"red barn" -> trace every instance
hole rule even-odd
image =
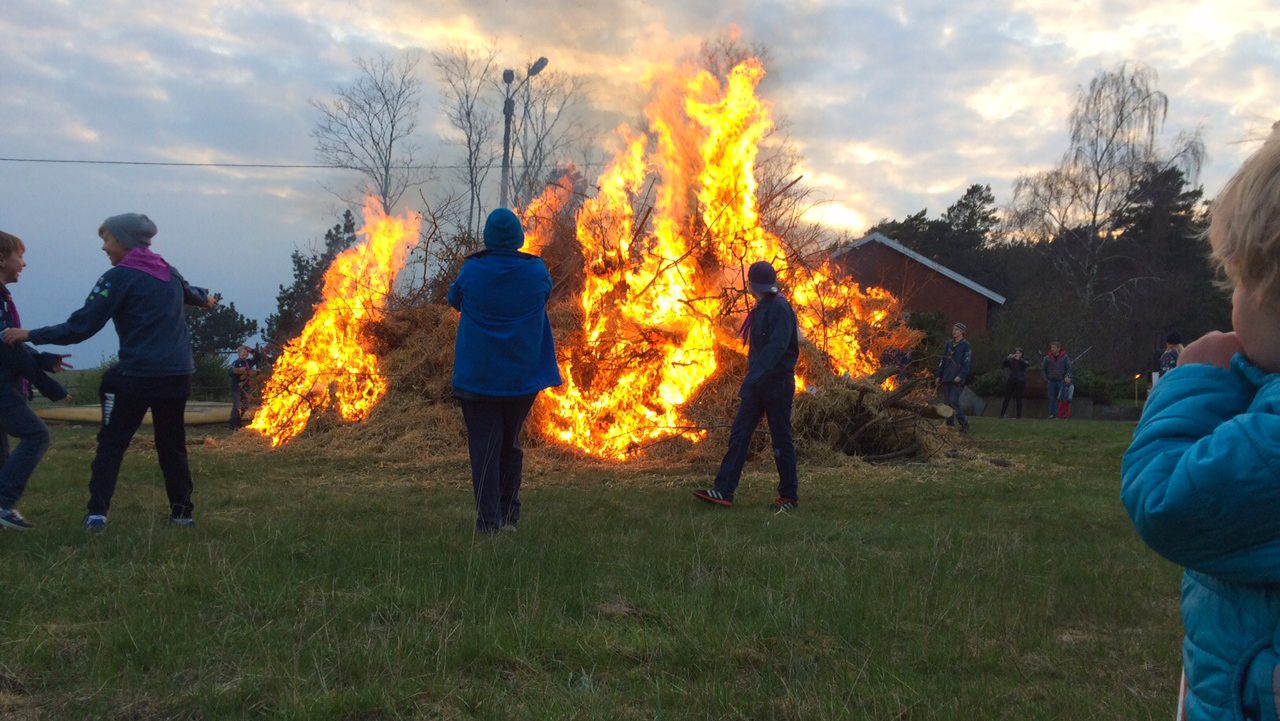
[[[989,317],[996,307],[1004,304],[1004,297],[878,233],[874,232],[851,244],[834,250],[831,255],[832,264],[842,269],[849,278],[863,287],[880,287],[902,300],[906,310],[913,312],[934,312],[944,314],[948,327],[955,322],[965,322],[970,336],[982,334],[987,329]]]

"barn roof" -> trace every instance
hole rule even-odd
[[[875,242],[885,246],[925,266],[986,297],[995,303],[1001,305],[1005,304],[1006,298],[977,283],[898,243],[878,232],[872,232],[866,236],[835,252],[833,258],[858,248],[870,242]]]

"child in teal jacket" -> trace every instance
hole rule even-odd
[[[1174,368],[1155,385],[1122,465],[1122,500],[1143,540],[1156,552],[1186,569],[1182,582],[1183,664],[1187,685],[1185,704],[1188,719],[1278,719],[1277,683],[1280,657],[1280,127],[1278,123],[1266,144],[1243,164],[1212,205],[1209,235],[1213,261],[1233,285],[1233,333],[1213,332],[1186,346]]]

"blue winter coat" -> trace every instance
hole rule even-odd
[[[1143,540],[1160,555],[1186,568],[1182,585],[1183,661],[1189,684],[1187,704],[1188,719],[1277,719],[1280,715],[1275,694],[1280,627],[1280,374],[1266,374],[1237,353],[1229,370],[1202,364],[1180,366],[1167,373],[1153,389],[1122,465],[1122,500]]]
[[[474,394],[503,397],[530,395],[561,383],[546,305],[552,289],[552,280],[541,258],[515,250],[485,249],[468,257],[449,289],[448,303],[461,312],[455,347],[455,361],[452,382],[454,388]]]

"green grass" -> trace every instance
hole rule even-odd
[[[401,466],[372,459],[327,460],[311,452],[239,453],[215,446],[191,446],[199,527],[192,531],[166,528],[163,493],[153,451],[139,443],[128,454],[106,535],[90,538],[79,528],[92,443],[91,429],[54,428],[55,447],[34,477],[22,508],[37,530],[0,533],[5,588],[0,601],[0,716],[19,719],[999,719],[1168,718],[1172,713],[1179,658],[1178,571],[1143,548],[1118,502],[1118,467],[1133,425],[1101,422],[998,421],[978,418],[965,458],[922,465],[801,467],[802,508],[777,518],[764,512],[773,482],[768,459],[753,459],[732,511],[698,504],[689,493],[715,469],[551,473],[527,478],[521,529],[495,538],[474,537],[467,468],[456,463]],[[999,468],[981,457],[1009,459],[1015,467]]]

